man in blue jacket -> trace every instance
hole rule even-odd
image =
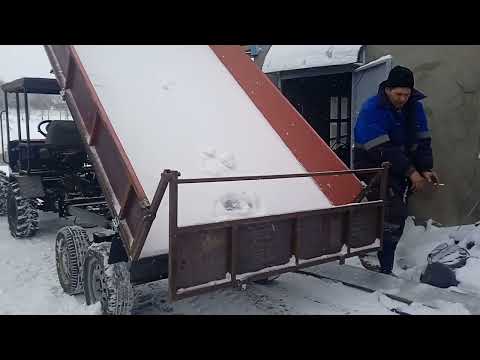
[[[385,214],[384,237],[383,250],[378,253],[381,273],[391,274],[394,263],[394,256],[397,245],[403,231],[408,212],[407,204],[410,194],[424,189],[427,183],[438,184],[438,177],[433,171],[433,158],[431,144],[431,138],[426,116],[421,101],[426,96],[414,88],[414,79],[413,74],[408,68],[396,66],[390,72],[387,80],[381,83],[377,95],[370,98],[363,104],[355,126],[354,168],[380,167],[383,162],[391,162],[389,174]],[[378,195],[378,190],[374,197]]]

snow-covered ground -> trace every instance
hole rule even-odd
[[[247,286],[245,290],[235,289],[226,289],[183,300],[169,305],[167,298],[168,286],[167,281],[160,281],[136,287],[136,303],[133,314],[232,314],[247,315],[270,314],[366,314],[393,315],[392,308],[411,314],[469,314],[461,304],[439,303],[437,309],[415,303],[408,305],[393,300],[379,292],[370,293],[350,287],[334,281],[293,273],[280,276],[273,284],[267,285],[252,284]],[[84,295],[70,296],[65,294],[57,280],[54,245],[56,232],[62,226],[73,223],[69,220],[58,219],[55,214],[42,214],[40,218],[40,230],[32,240],[15,239],[10,236],[6,217],[0,218],[0,252],[2,256],[0,260],[0,314],[101,314],[100,305],[86,306]],[[409,220],[402,242],[399,246],[397,262],[395,271],[402,277],[415,279],[426,262],[426,255],[438,242],[449,241],[449,235],[472,235],[473,226],[463,227],[458,232],[456,228],[439,229],[431,226],[426,230]],[[461,290],[466,286],[478,289],[480,281],[474,275],[478,261],[470,259],[466,267],[457,276],[466,282],[459,285],[457,290]],[[347,261],[351,264],[358,264],[357,259]]]
[[[460,282],[457,287],[452,287],[451,290],[480,294],[480,228],[473,225],[440,228],[433,226],[430,221],[426,227],[420,226],[415,226],[413,218],[407,219],[405,231],[396,253],[396,262],[394,271],[397,275],[406,279],[418,281],[427,264],[427,256],[435,247],[441,243],[454,244],[455,240],[459,241],[458,245],[465,248],[467,243],[471,242],[475,244],[469,250],[470,256],[465,266],[455,270],[457,280]]]
[[[33,238],[28,240],[24,239],[14,239],[10,234],[8,228],[8,222],[6,217],[0,217],[0,278],[0,314],[97,314],[101,313],[99,305],[87,307],[83,296],[70,296],[64,293],[57,279],[55,260],[55,231],[69,222],[60,219],[54,214],[41,214],[38,234]]]
[[[378,299],[379,294],[371,294],[327,280],[322,280],[298,274],[288,274],[281,277],[273,284],[268,286],[256,285],[247,286],[246,290],[230,289],[215,292],[169,304],[167,300],[167,281],[161,281],[136,287],[137,292],[135,314],[392,314]],[[41,214],[38,234],[31,240],[15,239],[9,235],[7,217],[0,217],[0,252],[2,256],[0,260],[0,314],[100,314],[99,304],[87,307],[83,295],[71,296],[65,294],[57,280],[54,245],[56,232],[60,227],[73,223],[71,221],[58,219],[55,214]]]

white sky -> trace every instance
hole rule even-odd
[[[45,51],[42,45],[0,45],[0,79],[7,82],[23,77],[39,77],[54,78],[54,75],[50,74],[51,67]]]

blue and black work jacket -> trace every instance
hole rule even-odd
[[[378,94],[370,98],[363,104],[354,129],[355,138],[354,153],[354,168],[380,167],[383,162],[387,161],[391,163],[389,182],[390,187],[397,193],[404,193],[409,185],[408,177],[415,169],[420,172],[433,169],[433,158],[431,144],[431,136],[426,115],[421,100],[427,97],[419,91],[414,89],[407,103],[399,110],[392,105],[384,91],[385,87],[383,83],[379,86]]]

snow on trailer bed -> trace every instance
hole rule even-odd
[[[185,178],[293,173],[300,173],[306,171],[273,131],[263,116],[210,49],[204,46],[75,46],[76,50],[115,129],[142,185],[149,199],[153,198],[163,169],[176,169]],[[186,185],[179,189],[179,225],[192,225],[223,220],[232,212],[234,218],[268,215],[329,207],[330,203],[311,179],[291,179],[279,181]],[[168,251],[168,194],[161,205],[146,242],[141,257]],[[227,211],[228,203],[238,207],[236,211]]]
[[[163,168],[180,171],[182,178],[191,178],[300,173],[308,172],[273,129],[266,118],[209,46],[123,46],[74,46],[76,52],[149,200],[153,198]],[[331,203],[311,178],[299,178],[250,182],[186,184],[179,187],[178,226],[210,223],[226,220],[296,212],[332,207]],[[165,194],[142,251],[141,258],[168,252],[168,194]]]

